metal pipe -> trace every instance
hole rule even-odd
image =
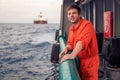
[[[60,64],[59,69],[59,80],[80,80],[80,76],[79,76],[75,62],[75,60],[68,60],[64,61],[64,62]],[[60,36],[59,38],[60,50],[59,48],[60,53],[65,47],[65,43],[66,44],[65,40],[63,36]]]

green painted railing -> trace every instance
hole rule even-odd
[[[59,80],[80,80],[80,79],[77,69],[76,65],[74,60],[68,60],[64,61],[64,62],[60,64],[59,69]],[[60,45],[59,53],[60,52],[65,48],[65,46],[66,42],[63,36],[59,36],[58,41]]]

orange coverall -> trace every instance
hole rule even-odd
[[[77,42],[80,41],[82,42],[82,50],[77,54],[79,55],[77,55],[80,60],[79,67],[79,72],[81,79],[82,80],[98,80],[98,73],[99,63],[98,48],[96,36],[93,25],[88,21],[83,19],[81,19],[77,28],[75,30],[74,26],[71,25],[70,30],[69,28],[69,33],[68,37],[67,44],[72,46],[73,50],[75,47]]]

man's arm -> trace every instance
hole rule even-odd
[[[82,49],[82,43],[83,42],[79,41],[75,44],[77,45],[75,47],[71,54],[71,59],[74,59]]]
[[[79,40],[76,44],[76,46],[72,52],[73,53],[64,55],[60,62],[61,63],[66,60],[69,59],[74,59],[82,49],[82,42],[80,41]]]

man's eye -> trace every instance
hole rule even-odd
[[[71,13],[68,13],[68,15],[71,15]]]
[[[73,12],[73,14],[76,14],[76,12]]]

